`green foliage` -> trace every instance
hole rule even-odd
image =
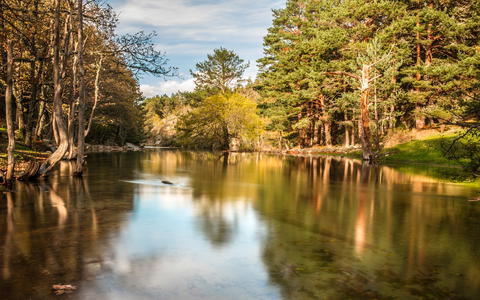
[[[120,66],[113,65],[107,65],[104,72],[102,101],[100,103],[95,113],[91,131],[87,138],[87,143],[98,144],[122,145],[126,142],[139,143],[143,141],[143,112],[140,104],[141,96],[137,82],[130,71]]]
[[[255,148],[259,136],[261,132],[262,124],[261,120],[257,114],[256,103],[252,100],[245,97],[237,93],[231,94],[219,94],[206,98],[199,106],[180,118],[177,128],[179,132],[178,140],[179,144],[185,147],[218,150],[234,150],[232,144],[239,143],[240,149],[246,150]]]
[[[263,114],[273,120],[269,129],[283,131],[285,135],[293,138],[296,143],[303,144],[301,138],[314,139],[319,129],[323,127],[334,132],[345,126],[338,122],[356,123],[359,105],[358,81],[348,77],[330,76],[325,73],[333,71],[342,71],[358,75],[358,64],[366,60],[374,62],[382,52],[388,52],[388,47],[370,47],[385,44],[379,38],[375,39],[375,33],[389,24],[403,5],[389,1],[297,1],[288,1],[285,9],[275,10],[273,24],[264,40],[266,56],[259,60],[260,71],[256,87],[264,98],[260,105]],[[391,81],[398,63],[392,57],[377,68],[383,76],[376,81],[376,97],[381,99],[377,108],[384,123],[397,116],[391,112],[391,103],[395,101],[397,85]],[[305,127],[305,117],[309,120],[310,129]],[[328,125],[333,120],[333,126]]]
[[[223,93],[228,91],[232,88],[232,84],[237,83],[241,78],[245,70],[249,65],[234,52],[221,47],[220,49],[214,49],[214,53],[208,55],[206,60],[196,64],[196,71],[190,71],[195,80],[195,82],[197,89],[209,91],[212,94],[219,91],[223,92]]]
[[[170,96],[165,95],[152,97],[147,99],[143,102],[143,108],[145,115],[144,129],[149,143],[155,144],[159,144],[163,146],[176,146],[176,134],[177,136],[176,125],[179,118],[189,111],[192,107],[197,105],[201,100],[200,96],[193,92],[191,93],[177,93]]]
[[[347,142],[353,136],[359,142],[359,81],[354,77],[360,75],[360,64],[374,64],[372,69],[369,93],[369,111],[373,132],[382,137],[400,126],[407,129],[414,127],[421,128],[422,121],[431,127],[443,123],[471,127],[473,121],[479,129],[480,53],[480,6],[478,1],[405,1],[383,0],[376,1],[354,0],[339,1],[323,0],[287,0],[285,8],[273,10],[273,23],[264,39],[264,57],[258,60],[260,69],[255,86],[263,98],[259,103],[262,114],[270,119],[267,128],[278,132],[293,143],[301,146],[326,145],[331,134],[333,143]]]
[[[480,130],[476,129],[471,129],[457,136],[454,140],[447,144],[443,145],[443,152],[445,156],[449,159],[455,160],[463,166],[467,170],[476,176],[480,176]]]

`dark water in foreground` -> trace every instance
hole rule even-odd
[[[431,178],[401,173],[387,167],[362,166],[358,161],[335,158],[300,158],[250,154],[231,155],[227,158],[215,154],[165,151],[92,155],[88,161],[88,172],[83,181],[69,176],[70,166],[66,163],[46,182],[16,185],[14,193],[0,195],[0,299],[336,299],[480,299],[480,202],[467,201],[479,192],[472,188],[437,182]],[[70,295],[54,296],[50,286],[57,283],[77,285],[79,289]],[[163,185],[160,180],[171,180],[176,186]]]

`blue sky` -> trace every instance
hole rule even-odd
[[[171,65],[179,68],[179,77],[164,79],[149,76],[145,76],[140,80],[141,89],[145,96],[151,96],[165,93],[169,94],[178,90],[192,90],[194,86],[189,70],[194,69],[195,63],[204,60],[212,50],[221,46],[234,51],[242,58],[250,62],[250,67],[245,73],[245,78],[254,78],[257,70],[255,61],[262,56],[262,48],[263,38],[271,24],[272,16],[271,9],[284,6],[284,0],[138,0],[110,0],[109,2],[119,14],[119,33],[135,32],[141,30],[148,32],[155,31],[159,34],[156,43],[158,49],[164,51],[170,60]]]

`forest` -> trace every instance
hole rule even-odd
[[[404,131],[416,133],[428,129],[436,129],[441,132],[452,125],[460,131],[443,145],[442,152],[448,159],[462,161],[471,172],[478,172],[480,157],[480,96],[479,92],[480,68],[480,1],[363,1],[359,0],[339,1],[287,1],[285,8],[273,10],[273,23],[264,39],[264,57],[258,60],[259,71],[255,82],[229,84],[229,92],[243,94],[257,104],[259,130],[256,139],[243,139],[242,149],[263,149],[271,147],[282,149],[340,145],[346,148],[361,144],[364,160],[374,161],[380,158],[384,146],[395,132]],[[209,139],[191,140],[180,138],[178,133],[205,128],[206,134],[216,131],[197,124],[189,111],[203,105],[201,99],[218,92],[225,93],[225,89],[215,80],[198,80],[200,76],[195,76],[197,85],[195,92],[146,99],[145,106],[150,126],[147,131],[167,145],[228,149],[229,142],[211,143]],[[222,49],[217,49],[191,73],[220,77],[227,72],[237,79],[241,78],[242,67],[221,68],[236,60],[219,54]],[[219,128],[217,141],[226,139]],[[181,115],[186,115],[190,121],[185,124]],[[227,121],[223,131],[228,132]],[[252,132],[245,127],[244,132]]]
[[[15,144],[37,152],[47,145],[55,151],[40,163],[32,162],[27,168],[29,176],[45,175],[61,159],[77,160],[76,174],[81,174],[84,162],[85,143],[122,145],[126,142],[209,150],[240,151],[325,147],[358,148],[364,161],[376,162],[385,154],[385,145],[398,130],[416,133],[428,129],[444,130],[453,127],[458,129],[442,147],[445,158],[459,162],[474,174],[478,174],[480,162],[480,1],[420,0],[337,1],[327,0],[287,0],[284,8],[273,10],[273,21],[264,40],[264,56],[257,61],[259,71],[255,80],[243,81],[244,72],[249,65],[232,50],[217,48],[190,71],[196,86],[194,91],[144,98],[139,90],[138,78],[146,73],[161,77],[176,76],[176,67],[170,66],[166,54],[154,48],[155,33],[140,32],[120,35],[114,30],[119,19],[112,8],[100,1],[6,0],[0,6],[1,57],[2,62],[0,91],[2,98],[1,138],[5,149],[6,181],[13,179]]]
[[[7,0],[0,3],[1,57],[2,61],[0,93],[5,100],[0,107],[2,111],[2,141],[8,140],[6,147],[7,161],[4,179],[10,183],[14,176],[16,142],[24,149],[43,152],[46,148],[54,150],[40,163],[34,157],[21,177],[33,177],[46,174],[62,159],[77,160],[75,174],[82,174],[85,154],[85,139],[92,143],[109,144],[123,144],[127,141],[138,142],[142,139],[142,98],[138,83],[139,76],[146,73],[161,76],[174,75],[175,69],[169,66],[164,53],[156,50],[152,41],[156,33],[139,32],[121,35],[114,33],[118,18],[113,9],[102,1],[62,0]]]

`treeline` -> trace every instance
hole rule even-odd
[[[395,128],[418,129],[445,124],[456,124],[465,127],[468,135],[479,134],[480,122],[480,1],[474,0],[400,0],[379,0],[375,1],[355,0],[288,0],[284,9],[274,10],[273,24],[264,40],[264,57],[259,60],[260,71],[256,82],[257,90],[262,96],[260,107],[262,114],[270,120],[267,129],[278,133],[280,147],[342,144],[348,146],[361,141],[365,160],[374,159],[381,147],[382,139]]]
[[[141,95],[137,81],[139,74],[146,73],[161,76],[172,74],[174,70],[168,66],[164,54],[154,49],[152,39],[155,35],[139,32],[135,34],[117,35],[115,31],[117,17],[112,8],[101,1],[69,0],[5,0],[0,2],[0,30],[2,67],[0,71],[0,93],[5,100],[0,107],[3,117],[0,123],[8,129],[8,159],[7,182],[13,178],[15,140],[32,148],[39,144],[51,143],[56,150],[34,170],[30,170],[32,175],[45,175],[60,159],[77,159],[76,174],[82,174],[85,140],[98,143],[122,143],[138,140],[142,135]]]

